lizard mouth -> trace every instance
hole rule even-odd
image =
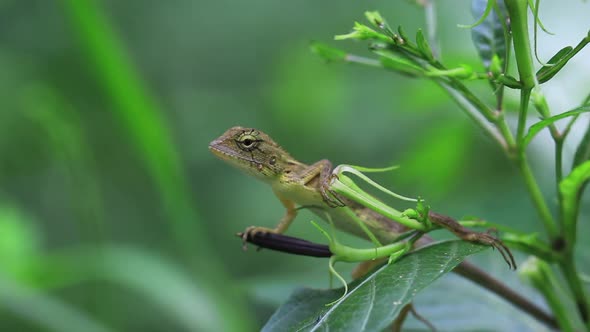
[[[237,153],[231,149],[227,148],[222,145],[215,144],[215,141],[210,143],[209,150],[217,157],[225,161],[234,162],[236,159],[246,161],[250,163],[257,163],[253,160]]]

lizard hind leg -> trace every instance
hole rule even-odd
[[[514,257],[509,249],[502,241],[486,232],[484,233],[479,233],[475,232],[473,233],[467,234],[465,239],[469,241],[478,243],[490,246],[494,249],[497,249],[511,269],[516,270],[517,266]]]
[[[447,216],[430,211],[428,215],[428,219],[435,224],[450,231],[458,237],[463,240],[484,245],[490,246],[494,249],[497,249],[511,269],[516,269],[517,267],[515,260],[509,248],[499,239],[489,234],[494,230],[485,232],[475,232],[463,226],[452,218]]]

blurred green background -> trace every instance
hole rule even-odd
[[[347,33],[355,20],[362,20],[364,10],[379,10],[393,26],[402,25],[410,35],[425,24],[423,10],[409,1],[177,1],[0,0],[0,328],[4,331],[245,331],[258,330],[295,287],[327,287],[327,262],[252,249],[244,252],[234,234],[251,225],[273,226],[282,214],[282,207],[269,188],[227,166],[209,153],[206,145],[232,125],[253,126],[268,133],[297,158],[308,163],[323,159],[372,167],[401,164],[401,170],[377,178],[404,195],[425,197],[437,211],[459,217],[472,214],[528,232],[540,229],[521,180],[494,143],[481,134],[435,85],[425,81],[412,80],[374,69],[326,64],[309,51],[309,41],[318,40],[364,54],[364,45],[331,41],[334,34]],[[535,324],[492,295],[449,275],[417,298],[419,311],[441,328],[459,329],[529,328]],[[468,30],[455,26],[472,22],[469,1],[447,1],[436,5],[443,60],[450,66],[467,63],[481,70]],[[587,33],[584,16],[589,4],[575,1],[565,4],[543,3],[540,16],[556,36],[540,35],[539,55],[546,60],[563,46],[575,44]],[[586,49],[544,89],[555,114],[576,106],[588,90],[589,55]],[[554,203],[552,157],[548,136],[541,136],[532,147],[531,160],[549,201]],[[517,286],[517,275],[507,273],[503,262],[491,252],[475,257],[488,270]],[[313,216],[303,211],[289,233],[317,241],[323,240],[307,223]],[[574,129],[565,155],[571,155],[588,121],[586,116]],[[588,243],[578,252],[583,272],[590,273]],[[490,102],[494,96],[484,82],[468,84]],[[342,240],[359,247],[364,243],[343,235]],[[499,323],[497,315],[511,317],[513,322]],[[449,289],[453,289],[453,306],[449,308]],[[589,211],[585,207],[581,220],[588,221]],[[339,266],[345,274],[352,266]],[[514,95],[507,102],[515,106]]]

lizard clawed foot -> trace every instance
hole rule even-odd
[[[256,226],[250,226],[245,229],[242,233],[237,233],[241,236],[242,240],[242,248],[245,252],[247,250],[247,246],[248,238],[250,238],[259,233],[277,233],[277,231],[269,228]]]
[[[335,192],[329,189],[329,186],[332,180],[339,177],[335,174],[330,174],[326,181],[320,185],[320,192],[322,196],[325,203],[331,208],[342,207],[347,206],[338,196]]]
[[[517,266],[515,262],[514,258],[511,252],[507,246],[499,239],[489,234],[490,233],[497,232],[494,228],[482,233],[474,232],[465,234],[462,238],[463,239],[471,242],[478,243],[490,246],[494,249],[497,249],[511,269],[516,270]]]
[[[444,228],[450,231],[463,240],[475,243],[486,245],[498,250],[510,268],[516,270],[517,266],[510,250],[501,240],[494,236],[490,235],[490,233],[496,233],[495,229],[489,229],[485,232],[478,232],[472,231],[458,223],[457,221],[452,218],[429,210],[428,217],[431,222]]]

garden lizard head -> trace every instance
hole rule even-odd
[[[266,134],[256,129],[236,126],[229,129],[222,135],[209,144],[210,151],[216,156],[248,174],[267,182],[273,182],[283,174],[290,171],[290,167],[301,164],[297,162],[284,150]]]

